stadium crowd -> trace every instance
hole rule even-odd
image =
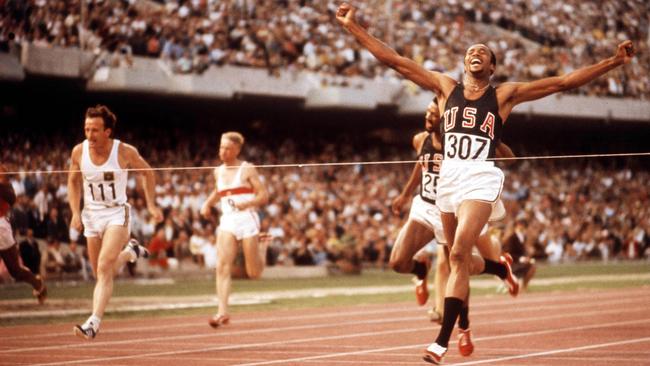
[[[516,223],[523,223],[523,241],[527,256],[555,263],[588,259],[638,259],[650,256],[650,173],[634,160],[627,161],[622,169],[609,161],[583,160],[541,161],[528,160],[505,167],[507,182],[502,195],[508,211],[508,218],[496,226],[495,235],[502,240],[512,234]],[[390,203],[406,181],[411,168],[410,164],[387,164],[371,165],[353,164],[345,166],[261,168],[260,173],[271,197],[269,204],[260,212],[263,231],[270,235],[268,261],[269,265],[330,265],[346,272],[358,272],[364,265],[385,268],[388,254],[406,214],[399,218],[390,212]],[[152,253],[151,264],[167,268],[171,261],[181,264],[193,262],[213,268],[215,262],[215,222],[201,218],[197,212],[214,186],[211,167],[216,165],[216,147],[209,134],[191,137],[180,130],[172,131],[146,132],[147,140],[128,134],[122,138],[134,144],[154,167],[203,167],[195,170],[164,170],[157,173],[157,200],[166,215],[163,224],[155,225],[149,217],[138,182],[133,174],[129,178],[128,193],[132,207],[132,235],[148,246]],[[83,239],[68,230],[70,213],[67,202],[67,175],[47,172],[68,167],[71,142],[65,138],[28,138],[14,135],[8,137],[0,159],[10,170],[23,172],[10,178],[19,199],[10,216],[23,252],[33,257],[34,237],[47,240],[48,271],[56,273],[83,268],[87,276],[87,265],[79,255],[83,250]],[[255,163],[274,164],[412,159],[406,144],[380,143],[369,138],[365,144],[346,135],[336,137],[337,145],[329,144],[330,138],[306,139],[299,143],[288,139],[271,142],[250,137],[243,154]],[[56,254],[59,243],[74,243],[60,254]],[[25,173],[37,170],[44,171],[37,174]]]
[[[278,70],[308,70],[326,75],[359,76],[370,78],[396,78],[395,73],[381,65],[336,24],[333,16],[339,1],[287,0],[278,1],[258,0],[89,0],[83,22],[80,0],[0,0],[0,50],[10,51],[24,41],[40,46],[78,47],[117,56],[105,61],[110,65],[129,65],[131,55],[160,58],[176,73],[202,72],[212,65],[232,64],[241,66],[267,68],[271,74]],[[369,0],[357,3],[361,15],[373,34],[389,43],[401,53],[430,69],[450,73],[456,80],[462,71],[462,54],[471,43],[484,42],[492,48],[500,61],[494,80],[499,83],[508,80],[521,81],[562,74],[612,55],[617,44],[625,39],[633,40],[638,51],[632,64],[574,92],[588,95],[627,97],[648,99],[650,95],[650,35],[649,30],[650,4],[643,0],[614,0],[596,1],[509,0],[489,2],[475,0],[431,1],[401,0]]]

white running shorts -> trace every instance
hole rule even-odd
[[[426,202],[418,195],[413,198],[408,219],[416,221],[433,231],[436,241],[440,244],[446,245],[446,241],[438,207],[436,205]]]
[[[130,234],[131,208],[130,204],[120,205],[120,206],[98,209],[92,209],[84,208],[81,215],[82,221],[84,228],[84,236],[89,237],[97,237],[101,239],[107,228],[111,226],[119,226],[126,227]]]
[[[247,210],[222,215],[220,219],[220,224],[216,231],[220,231],[219,230],[233,234],[237,240],[240,240],[258,235],[260,231],[260,222],[258,214],[255,211]]]
[[[462,202],[468,200],[477,200],[493,203],[493,209],[490,221],[496,220],[504,216],[505,210],[494,209],[500,197],[502,191],[504,180],[504,175],[502,171],[491,162],[477,162],[455,161],[443,160],[440,175],[437,192],[437,198],[436,202],[438,207],[442,212],[458,214],[458,210]]]

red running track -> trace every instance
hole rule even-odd
[[[204,317],[174,317],[104,321],[95,341],[84,341],[72,335],[73,324],[4,327],[0,329],[0,365],[153,365],[157,366],[248,365],[427,365],[421,360],[422,350],[436,337],[438,326],[427,321],[423,307],[402,303],[385,305],[365,305],[284,311],[236,313],[230,325],[214,330],[207,325],[208,314]],[[650,365],[650,287],[629,289],[589,291],[568,293],[525,294],[515,300],[506,296],[474,297],[470,312],[476,349],[471,357],[460,357],[454,337],[444,364],[469,365],[489,364],[494,365]]]

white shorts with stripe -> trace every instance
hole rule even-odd
[[[216,231],[221,231],[228,232],[234,235],[237,240],[240,240],[258,235],[260,231],[260,220],[258,215],[255,211],[249,210],[239,211],[227,214],[221,216],[220,220],[220,224]]]
[[[411,220],[416,221],[428,228],[433,232],[436,240],[439,244],[445,244],[446,241],[440,216],[440,211],[436,205],[428,202],[424,201],[420,195],[418,195],[413,198],[408,219]]]
[[[84,228],[84,236],[89,237],[95,237],[102,238],[104,233],[109,226],[119,226],[126,227],[130,235],[131,207],[129,204],[119,205],[119,206],[94,209],[84,208],[82,212],[81,217]]]
[[[428,228],[434,233],[435,241],[436,242],[441,245],[447,245],[447,241],[445,237],[439,209],[434,205],[425,201],[418,195],[413,198],[408,220],[414,220]],[[506,213],[504,203],[499,199],[493,207],[493,213],[489,221],[498,221],[504,218]],[[481,231],[480,235],[487,233],[488,225],[486,224]]]
[[[484,162],[443,160],[437,190],[437,198],[436,202],[438,207],[442,212],[458,214],[458,210],[462,202],[468,200],[476,200],[488,202],[494,204],[490,221],[494,221],[502,218],[505,214],[505,210],[500,210],[497,206],[503,188],[504,180],[504,175],[502,171],[491,162]]]

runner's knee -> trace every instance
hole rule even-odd
[[[217,275],[224,276],[230,276],[232,268],[232,264],[225,261],[218,261],[216,268],[216,271]]]
[[[390,257],[389,264],[390,268],[399,273],[405,273],[409,272],[412,268],[409,268],[410,261],[404,258],[402,258],[398,256],[394,257]]]
[[[104,276],[112,276],[113,274],[114,268],[116,261],[103,260],[98,263],[98,267],[96,271],[96,274],[98,278]]]
[[[470,264],[471,254],[464,251],[458,249],[452,248],[449,258],[449,261],[452,268],[457,268],[466,266]]]
[[[251,268],[247,267],[246,269],[247,275],[249,279],[258,279],[261,277],[263,270],[262,268]]]

